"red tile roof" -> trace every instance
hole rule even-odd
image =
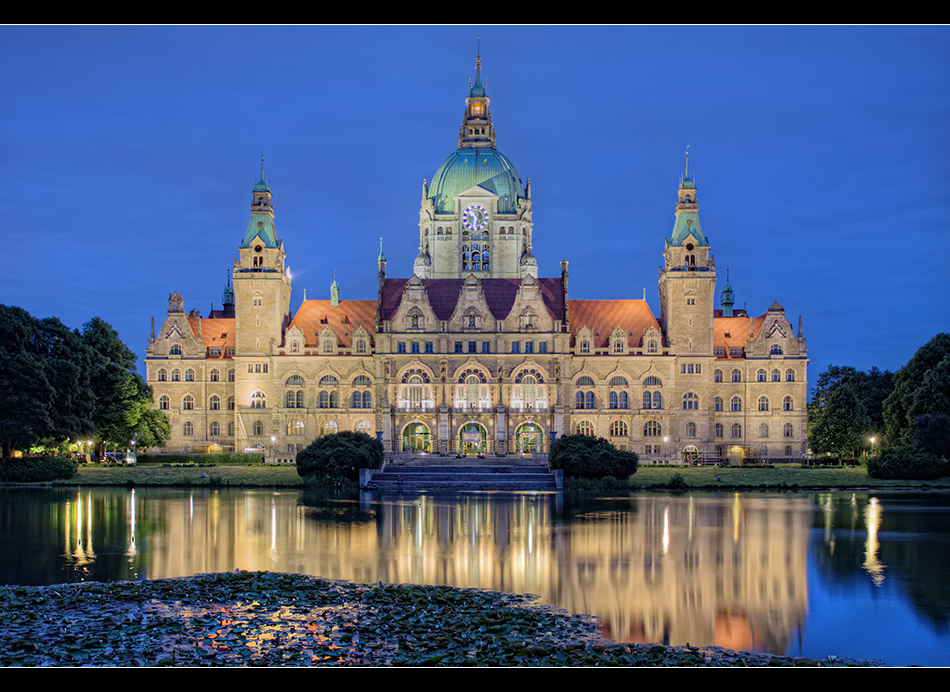
[[[304,334],[306,346],[318,346],[320,333],[329,326],[336,332],[339,347],[346,348],[352,346],[352,335],[361,325],[369,335],[375,334],[375,324],[376,300],[354,300],[340,301],[338,305],[332,305],[330,300],[308,300],[303,303],[292,320],[291,326],[295,326]]]
[[[199,321],[201,338],[205,349],[216,348],[221,348],[220,358],[227,355],[227,348],[235,348],[235,318],[205,318],[186,316],[195,338],[199,337]],[[217,355],[209,357],[220,357]]]
[[[594,348],[601,348],[609,345],[610,334],[618,326],[624,329],[628,336],[628,346],[639,346],[643,335],[650,326],[655,327],[659,332],[659,324],[646,301],[637,299],[623,299],[619,300],[568,300],[568,315],[572,336],[576,336],[577,332],[586,325],[594,337]]]

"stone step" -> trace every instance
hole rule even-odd
[[[389,464],[384,471],[365,472],[361,480],[364,486],[382,489],[459,489],[558,490],[558,474],[549,470],[546,466],[504,466],[500,465],[458,466],[400,466]]]

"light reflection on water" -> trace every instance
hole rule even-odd
[[[0,567],[0,582],[30,584],[160,578],[238,569],[292,572],[365,583],[427,583],[537,594],[543,603],[600,617],[605,637],[620,641],[719,646],[815,657],[832,655],[883,659],[892,664],[950,665],[948,626],[950,619],[950,500],[945,493],[692,493],[675,496],[649,493],[611,496],[534,493],[404,494],[380,499],[376,494],[328,497],[301,491],[127,489],[2,489],[0,547],[7,558]]]

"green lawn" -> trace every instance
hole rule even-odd
[[[933,481],[906,481],[878,480],[869,477],[863,467],[832,466],[828,467],[693,467],[681,467],[641,466],[631,480],[633,486],[643,488],[665,486],[674,474],[680,474],[688,486],[698,488],[838,488],[873,487],[935,487],[950,488],[950,478]],[[137,467],[108,467],[82,466],[75,477],[67,481],[55,481],[53,485],[76,485],[197,486],[272,487],[301,487],[301,480],[294,466],[228,466],[197,468],[144,465]]]
[[[641,466],[631,480],[636,485],[646,488],[658,485],[665,485],[673,474],[679,473],[690,487],[712,488],[716,487],[739,488],[844,488],[867,487],[941,487],[950,488],[950,477],[934,481],[881,480],[868,477],[865,467],[831,466],[807,467],[789,465],[773,467],[677,467]],[[718,475],[722,480],[716,481]]]

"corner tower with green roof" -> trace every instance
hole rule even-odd
[[[269,356],[281,341],[283,329],[289,322],[289,309],[292,277],[286,267],[283,243],[278,239],[275,228],[271,189],[264,180],[262,163],[261,180],[253,187],[251,216],[245,236],[239,247],[239,258],[234,261],[233,279],[237,341],[235,345],[237,357]]]
[[[414,273],[422,278],[441,279],[466,277],[472,274],[480,278],[522,278],[528,274],[537,277],[537,264],[531,252],[532,230],[530,184],[524,185],[511,161],[496,149],[496,136],[490,113],[490,101],[480,73],[481,66],[479,57],[476,62],[476,75],[465,101],[465,110],[458,137],[458,148],[439,166],[430,184],[424,180],[419,225],[420,230],[419,253],[414,264]]]
[[[660,322],[673,353],[679,356],[704,356],[713,354],[713,318],[716,278],[715,265],[708,240],[704,235],[699,221],[696,185],[688,172],[688,153],[686,171],[680,182],[672,236],[666,239],[664,251],[664,263],[659,274]]]

